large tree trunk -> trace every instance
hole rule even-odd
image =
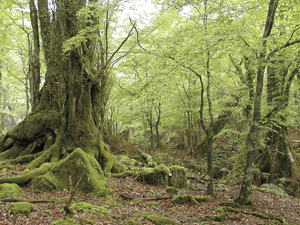
[[[71,167],[74,168],[66,171],[75,184],[80,178],[82,183],[92,183],[99,180],[103,180],[103,171],[107,175],[111,172],[120,172],[124,170],[109,153],[107,149],[99,139],[97,127],[100,113],[103,108],[99,103],[103,102],[101,98],[101,83],[87,66],[93,64],[93,57],[90,53],[94,50],[93,40],[89,39],[77,46],[63,51],[63,42],[77,35],[79,31],[87,27],[81,18],[77,16],[77,12],[88,3],[84,0],[64,0],[56,1],[55,12],[50,13],[49,5],[47,0],[39,0],[38,5],[42,39],[47,69],[45,83],[39,94],[41,97],[33,112],[23,121],[3,137],[0,143],[0,158],[13,159],[14,162],[30,162],[26,171],[42,166],[46,162],[56,163],[67,156],[73,162],[67,161],[68,165],[61,165],[58,167]],[[99,188],[106,188],[105,181],[102,186],[93,185],[94,190],[88,189],[77,190],[99,193]],[[62,180],[60,176],[67,176],[58,172],[56,165],[51,170],[56,176],[57,180]],[[92,171],[88,174],[79,176],[78,171],[83,167]],[[70,182],[60,182],[59,188],[69,188]],[[74,153],[74,149],[80,149]]]
[[[251,195],[252,188],[253,174],[255,158],[257,150],[257,142],[259,129],[258,128],[260,120],[261,114],[261,104],[263,84],[265,68],[266,68],[265,62],[266,54],[266,38],[270,35],[274,21],[276,9],[278,4],[279,0],[270,0],[269,4],[268,13],[266,21],[265,26],[263,37],[264,38],[261,51],[258,58],[259,64],[257,73],[256,78],[256,86],[254,98],[253,111],[249,133],[248,133],[246,142],[247,144],[245,145],[247,150],[246,163],[244,170],[244,175],[242,181],[241,188],[238,197],[234,200],[241,204],[252,204],[252,200]]]
[[[285,110],[289,102],[289,94],[292,81],[297,74],[299,73],[297,68],[290,72],[288,67],[283,67],[276,68],[276,65],[280,65],[280,62],[276,61],[272,63],[273,67],[269,66],[267,70],[267,98],[268,106],[272,109],[266,116],[263,121],[266,127],[269,127],[266,136],[266,149],[263,151],[259,160],[259,167],[262,172],[270,173],[270,179],[272,180],[281,177],[291,177],[295,172],[292,163],[293,159],[291,157],[289,143],[287,137],[287,129],[285,119],[281,112]]]

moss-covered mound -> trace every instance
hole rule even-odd
[[[35,191],[42,191],[47,192],[56,191],[60,189],[57,181],[51,172],[48,172],[47,174],[36,177],[31,180],[30,185],[31,189]]]
[[[5,184],[0,184],[0,199],[12,198],[16,198],[20,197],[21,193],[21,189],[17,184],[13,183],[3,183]]]
[[[108,186],[102,170],[95,158],[87,154],[81,149],[77,148],[68,156],[53,166],[50,171],[57,180],[60,188],[70,188],[70,180],[74,187],[81,178],[81,180],[77,189],[78,192],[87,193],[91,193],[95,195],[100,197],[108,194],[112,191]]]
[[[66,217],[61,217],[51,222],[51,225],[75,225],[75,221],[73,219]]]
[[[8,209],[9,210],[9,214],[14,216],[17,215],[26,215],[35,210],[35,208],[33,204],[26,202],[15,202],[11,204]]]
[[[163,192],[163,193],[172,194],[177,194],[178,193],[178,189],[174,187],[167,187]]]
[[[108,212],[108,206],[100,206],[89,204],[84,202],[80,202],[72,205],[71,208],[72,210],[83,211],[81,212],[86,211],[93,214],[97,215],[102,216],[106,215]]]
[[[157,166],[159,167],[151,168],[144,168],[144,169],[140,174],[138,177],[138,180],[142,182],[146,182],[147,184],[164,186],[168,186],[169,184],[169,177],[171,173],[170,169],[164,166]]]
[[[183,196],[181,195],[176,195],[176,196],[172,198],[172,202],[175,204],[180,204],[191,203],[196,205],[200,205],[199,204],[191,194]]]
[[[186,171],[184,167],[172,166],[169,168],[165,166],[157,166],[159,167],[149,168],[144,168],[143,170],[138,177],[138,180],[142,182],[146,182],[147,184],[165,186],[172,186],[176,188],[186,188],[187,184]]]
[[[187,187],[187,183],[186,170],[184,167],[174,166],[169,167],[169,168],[171,172],[170,186],[172,186],[178,188],[185,188]]]
[[[179,224],[176,221],[171,219],[167,217],[162,216],[158,214],[151,214],[153,215],[149,215],[145,217],[154,224],[157,225],[174,225]]]

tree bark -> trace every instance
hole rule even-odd
[[[257,144],[258,132],[258,128],[260,120],[261,112],[261,102],[263,85],[265,68],[266,68],[265,62],[266,52],[266,38],[270,35],[274,20],[276,10],[279,0],[270,0],[269,5],[268,13],[265,25],[263,36],[262,50],[261,51],[258,58],[259,62],[258,70],[256,76],[257,80],[256,81],[256,86],[254,98],[253,111],[250,128],[246,141],[247,145],[246,147],[247,149],[246,163],[240,191],[238,196],[234,201],[244,204],[252,204],[251,193],[252,187],[253,173],[253,169],[255,158]]]
[[[0,159],[11,159],[15,162],[22,162],[29,161],[26,171],[42,166],[47,162],[55,163],[72,155],[71,160],[81,160],[82,164],[70,163],[77,168],[66,172],[72,177],[77,177],[81,167],[93,172],[93,176],[83,175],[81,185],[94,183],[96,185],[81,187],[81,191],[97,189],[98,182],[103,179],[103,174],[109,176],[110,171],[120,172],[125,169],[119,165],[113,156],[111,156],[107,148],[99,138],[99,116],[104,116],[105,105],[98,104],[108,101],[103,97],[103,90],[107,87],[103,77],[108,74],[97,74],[93,66],[98,62],[94,62],[95,45],[97,29],[78,45],[73,45],[65,50],[64,46],[65,42],[78,35],[80,31],[92,25],[84,22],[85,18],[80,17],[77,13],[84,7],[88,7],[89,3],[84,0],[63,0],[51,2],[53,8],[49,10],[50,3],[46,0],[38,0],[38,11],[44,56],[47,68],[44,87],[39,91],[37,85],[33,89],[36,93],[33,102],[34,110],[20,123],[0,140]],[[39,47],[37,30],[36,11],[33,1],[30,1],[32,22],[35,44],[34,64],[37,78],[39,74],[39,61],[38,57]],[[66,179],[59,179],[67,174],[59,174],[57,178],[62,182]],[[61,169],[53,169],[52,172],[60,173]],[[64,183],[64,189],[70,184]],[[107,62],[102,62],[109,68]],[[37,84],[38,77],[33,83]],[[94,18],[97,22],[101,18]],[[67,169],[72,165],[66,165]],[[101,68],[100,72],[105,72]]]

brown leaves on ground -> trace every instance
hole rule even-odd
[[[216,196],[214,200],[196,205],[190,203],[186,204],[178,205],[172,203],[171,199],[155,200],[149,200],[149,198],[172,196],[169,194],[163,194],[164,187],[154,186],[142,184],[131,178],[122,179],[112,178],[108,182],[113,191],[111,198],[97,198],[93,196],[80,194],[75,194],[73,202],[83,202],[100,206],[104,206],[108,209],[107,213],[100,214],[86,210],[77,211],[71,216],[76,224],[123,224],[132,219],[143,224],[154,224],[145,218],[148,215],[153,213],[168,217],[178,222],[178,224],[257,224],[261,223],[272,224],[282,224],[278,220],[270,219],[265,219],[254,215],[248,215],[252,212],[257,212],[263,215],[271,215],[284,218],[285,222],[295,224],[300,224],[300,200],[294,197],[278,195],[271,193],[262,192],[256,188],[253,192],[253,199],[257,205],[249,206],[242,206],[238,209],[241,213],[226,212],[226,220],[222,222],[205,221],[201,222],[199,219],[200,216],[208,217],[212,215],[219,215],[220,203],[234,198],[239,190],[239,186],[226,186],[227,191],[224,191],[224,186],[216,185],[215,190]],[[0,202],[0,224],[27,224],[34,225],[49,224],[54,220],[65,215],[62,210],[63,206],[70,196],[69,190],[63,190],[53,193],[34,193],[28,188],[22,188],[23,191],[20,199],[27,200],[37,200],[48,199],[56,203],[38,203],[34,204],[37,210],[26,216],[9,216],[8,206],[12,203],[6,202]],[[204,195],[206,187],[203,183],[192,182],[190,190],[179,191],[181,195],[190,194],[197,196]],[[123,195],[130,196],[137,199],[130,200],[126,200],[121,197]]]

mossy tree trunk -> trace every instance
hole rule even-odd
[[[271,108],[270,112],[265,117],[263,122],[265,126],[269,128],[266,135],[266,147],[259,160],[259,166],[262,172],[270,173],[270,179],[272,180],[281,177],[291,177],[294,173],[289,152],[290,148],[287,138],[287,128],[285,119],[282,112],[285,110],[289,102],[289,94],[291,85],[294,78],[299,72],[297,68],[293,70],[288,67],[281,68],[275,65],[281,65],[276,61],[272,63],[273,67],[269,66],[267,69],[267,101],[269,108]]]
[[[100,31],[96,28],[101,18],[95,16],[85,19],[77,13],[84,7],[93,11],[93,5],[89,9],[89,4],[97,1],[75,0],[63,0],[51,2],[47,0],[38,0],[38,7],[35,7],[34,2],[30,1],[32,9],[38,8],[41,34],[45,61],[47,68],[44,85],[38,94],[40,98],[33,111],[19,124],[2,138],[0,144],[0,158],[13,159],[13,162],[30,162],[26,169],[38,168],[46,162],[54,163],[71,154],[77,148],[83,149],[84,153],[97,160],[107,175],[117,162],[111,156],[99,138],[102,131],[106,103],[108,98],[109,75],[113,57],[131,35],[133,28],[116,51],[108,54],[108,37],[109,9],[107,9],[104,36],[104,41],[99,39]],[[73,38],[78,41],[71,42],[68,49],[64,49],[64,43]],[[84,30],[88,30],[85,38],[77,35]],[[101,46],[99,52],[96,51],[96,43]],[[89,160],[94,166],[98,172],[100,172],[94,164],[94,160]]]
[[[246,150],[247,153],[246,158],[246,164],[244,170],[244,174],[239,194],[235,201],[241,204],[251,204],[252,200],[251,196],[253,176],[254,165],[257,147],[258,132],[259,130],[258,128],[260,120],[261,114],[261,102],[263,85],[265,68],[266,68],[265,60],[266,56],[266,38],[270,35],[274,21],[275,13],[279,0],[270,0],[269,5],[268,13],[266,21],[265,26],[263,37],[264,38],[262,46],[263,47],[258,57],[259,64],[256,76],[256,86],[254,98],[253,111],[250,127],[246,142],[247,143]]]

